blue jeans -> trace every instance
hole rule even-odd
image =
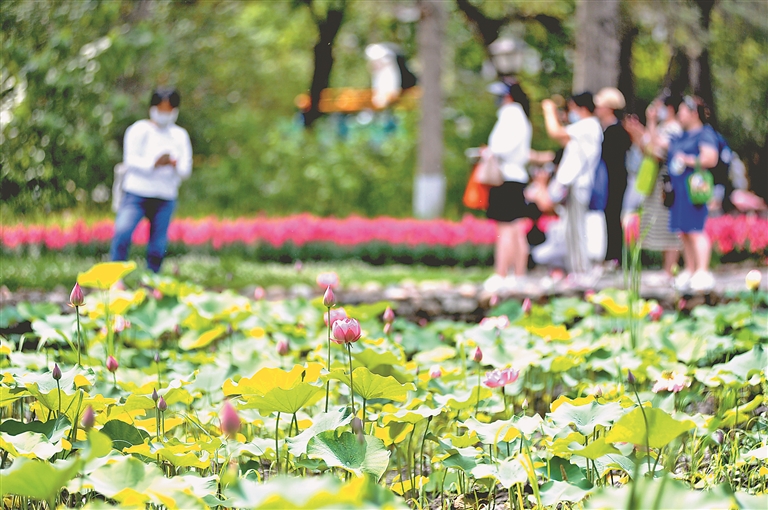
[[[143,217],[148,218],[150,223],[150,233],[147,251],[147,265],[151,271],[158,273],[165,255],[167,243],[167,234],[170,222],[175,206],[175,200],[167,200],[142,197],[126,192],[118,210],[115,225],[115,231],[110,250],[111,261],[123,261],[127,259],[133,233],[139,223]]]

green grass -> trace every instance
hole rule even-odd
[[[194,255],[179,256],[165,259],[162,273],[176,276],[180,280],[193,282],[209,288],[224,288],[239,289],[259,285],[265,287],[276,285],[287,287],[296,284],[316,285],[315,278],[321,272],[334,271],[338,274],[343,286],[373,282],[385,285],[409,281],[447,281],[452,283],[481,282],[492,273],[492,268],[431,267],[420,265],[393,265],[375,266],[356,261],[330,262],[306,262],[299,271],[294,264],[287,264],[256,262],[233,256],[217,257]],[[0,256],[0,283],[13,291],[21,288],[28,289],[51,290],[58,286],[71,287],[75,282],[77,274],[104,260],[98,257],[79,257],[74,255],[49,253],[37,256],[12,257],[5,255]],[[143,260],[135,259],[141,269],[146,267]]]

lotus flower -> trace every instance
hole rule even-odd
[[[334,272],[325,272],[319,274],[316,279],[317,284],[321,287],[325,287],[336,288],[339,283],[339,279],[338,275]]]
[[[109,372],[114,373],[115,373],[119,366],[118,362],[114,357],[110,355],[107,359],[106,363],[106,367]]]
[[[532,309],[532,304],[530,298],[526,298],[523,300],[522,307],[522,311],[526,316],[530,314]]]
[[[95,423],[95,413],[92,407],[89,405],[85,410],[82,415],[81,424],[84,430],[88,431],[92,428]]]
[[[330,323],[332,324],[336,321],[342,319],[347,318],[346,311],[341,307],[337,308],[330,309]],[[325,325],[329,325],[329,314],[327,311],[324,315],[324,321]]]
[[[228,436],[234,436],[239,430],[241,425],[239,415],[229,400],[225,400],[220,416],[221,424],[221,430]]]
[[[487,372],[483,383],[490,388],[498,388],[515,382],[519,376],[519,372],[513,368],[506,368],[504,369],[496,369],[490,372]]]
[[[330,286],[328,286],[323,296],[323,305],[328,308],[332,307],[336,304],[336,300],[333,291]]]
[[[284,356],[288,354],[290,350],[288,340],[284,339],[282,339],[278,341],[276,348],[277,352],[280,356]]]
[[[253,296],[256,301],[262,300],[266,296],[266,292],[264,288],[260,286],[257,286],[254,290],[254,294]]]
[[[648,314],[652,321],[657,322],[655,321],[659,321],[663,314],[663,308],[657,303],[650,309],[649,314]]]
[[[478,346],[473,353],[472,360],[478,363],[482,362],[483,354],[479,346]]]
[[[81,288],[77,282],[71,291],[70,298],[70,306],[74,307],[78,307],[84,305],[84,294]]]
[[[657,394],[660,391],[668,391],[674,393],[681,391],[682,389],[691,385],[691,379],[684,374],[665,371],[653,386],[652,391]]]
[[[349,318],[343,318],[335,321],[332,326],[332,338],[335,343],[341,344],[345,344],[357,342],[361,336],[361,330],[359,322],[355,319]]]
[[[636,243],[639,238],[640,232],[640,226],[639,217],[636,213],[629,216],[624,227],[624,232],[625,242],[628,247],[633,247]]]
[[[429,375],[431,379],[441,378],[442,374],[441,367],[438,365],[434,365],[430,368]]]
[[[748,272],[745,279],[746,287],[751,291],[756,291],[760,286],[762,278],[760,271],[755,269]]]
[[[388,306],[385,311],[383,315],[383,319],[385,323],[391,323],[394,321],[395,317],[394,311]]]
[[[161,396],[160,396],[157,402],[157,409],[162,412],[165,412],[167,408],[167,404],[163,397]]]
[[[52,371],[52,378],[57,381],[61,380],[62,374],[60,367],[56,363]]]
[[[391,334],[392,328],[392,323],[385,323],[383,330],[384,334],[388,336],[389,335]]]
[[[484,317],[479,324],[481,328],[488,330],[497,329],[501,330],[507,328],[510,323],[508,317],[505,315],[498,316]]]

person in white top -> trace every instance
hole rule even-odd
[[[595,172],[600,158],[603,132],[598,119],[593,115],[594,104],[591,92],[585,92],[571,98],[568,103],[569,125],[563,127],[558,119],[556,104],[548,98],[541,102],[548,135],[564,147],[563,153],[555,175],[547,182],[549,176],[545,173],[537,173],[534,183],[526,193],[528,199],[536,203],[542,213],[556,211],[561,220],[550,225],[546,241],[533,250],[533,259],[538,263],[564,266],[566,270],[580,277],[590,274],[594,262],[605,256],[604,219],[601,228],[588,228],[588,209]],[[601,243],[603,247],[601,255],[591,248]],[[599,232],[598,238],[591,238],[590,230]]]
[[[494,273],[484,284],[484,289],[489,292],[512,289],[515,285],[515,279],[526,274],[529,254],[529,247],[522,220],[531,216],[531,210],[522,193],[529,179],[526,167],[530,157],[532,130],[528,116],[530,107],[528,98],[517,82],[495,82],[487,89],[499,98],[500,106],[497,114],[498,118],[490,134],[487,149],[497,158],[505,183],[490,189],[487,217],[496,221],[497,235],[494,254]],[[514,274],[509,275],[510,268]]]
[[[127,260],[132,234],[142,218],[147,217],[150,223],[150,237],[146,256],[148,268],[155,273],[159,272],[166,252],[168,227],[174,210],[180,184],[192,174],[192,150],[189,135],[185,129],[175,124],[180,103],[180,94],[174,89],[156,89],[151,97],[149,114],[150,118],[138,121],[129,127],[125,133],[123,163],[126,169],[122,185],[124,195],[120,201],[115,224],[115,231],[110,251],[111,261]]]

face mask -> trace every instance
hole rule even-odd
[[[573,111],[569,111],[568,114],[568,120],[570,124],[574,124],[579,121],[581,120],[581,118],[577,112]]]
[[[658,121],[663,122],[667,120],[668,116],[668,110],[665,108],[659,108],[657,112],[657,115]]]
[[[178,109],[174,108],[171,112],[163,112],[159,111],[157,107],[155,106],[150,108],[150,119],[157,124],[160,128],[164,128],[172,124],[177,120],[178,114]]]

